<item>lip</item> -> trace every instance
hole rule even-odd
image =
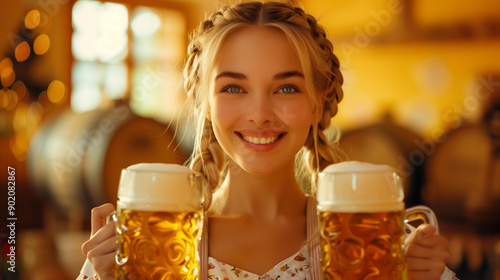
[[[238,131],[234,133],[240,140],[247,149],[258,152],[264,152],[273,150],[283,139],[287,133],[282,131],[281,133],[272,131]],[[265,144],[257,144],[249,142],[243,138],[243,136],[263,138],[276,137],[278,138],[273,142]]]

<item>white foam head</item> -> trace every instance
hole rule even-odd
[[[200,179],[198,175],[187,167],[176,164],[150,163],[142,163],[133,165],[127,168],[122,170],[118,192],[118,207],[137,210],[160,211],[195,211],[200,209],[203,198],[200,185]]]
[[[404,209],[404,194],[399,177],[395,169],[386,165],[373,164],[362,162],[348,161],[330,165],[319,174],[317,199],[319,204],[318,209],[325,211],[352,212],[371,212],[398,211]]]

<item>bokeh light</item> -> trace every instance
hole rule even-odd
[[[11,110],[15,108],[18,103],[18,97],[16,92],[10,89],[9,89],[5,91],[4,101],[1,103],[4,105],[3,107],[8,110]]]
[[[35,39],[33,49],[34,49],[34,53],[38,55],[42,55],[46,53],[48,50],[50,46],[50,40],[47,34],[41,34]]]
[[[62,82],[58,80],[53,80],[49,85],[47,90],[47,94],[48,98],[52,103],[56,104],[60,104],[63,100],[65,96],[65,86]]]
[[[4,109],[8,104],[9,101],[7,96],[6,91],[8,89],[3,88],[5,89],[0,89],[0,109]]]
[[[0,73],[7,67],[11,67],[12,69],[13,65],[12,60],[9,58],[7,57],[3,59],[0,63]]]
[[[1,82],[3,86],[4,87],[8,87],[12,85],[15,80],[15,74],[13,68],[10,66],[6,66],[2,71],[1,69],[0,78]]]
[[[149,8],[142,7],[137,9],[132,17],[131,24],[131,29],[135,37],[148,37],[154,34],[158,30],[161,25],[161,22],[157,14]]]
[[[31,50],[30,46],[29,46],[28,42],[24,41],[22,41],[16,46],[15,51],[15,57],[18,62],[22,62],[26,60],[30,56]]]
[[[22,81],[17,81],[12,85],[11,89],[15,91],[17,94],[19,100],[21,100],[26,96],[27,90],[27,89],[25,85]]]
[[[37,27],[40,23],[41,16],[39,11],[35,9],[33,10],[32,10],[26,15],[24,23],[25,23],[25,27],[28,29],[33,29]]]

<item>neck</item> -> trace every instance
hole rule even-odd
[[[302,215],[304,212],[305,202],[306,198],[295,178],[294,171],[294,161],[283,168],[274,172],[266,174],[252,174],[245,171],[231,161],[230,160],[228,174],[224,182],[221,187],[214,196],[214,202],[210,212],[215,215],[234,216],[249,216],[264,220],[271,220],[275,219],[281,215]]]

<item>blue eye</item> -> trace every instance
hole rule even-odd
[[[232,85],[231,85],[224,87],[221,92],[225,92],[231,94],[244,93],[243,89],[240,88],[240,87]]]
[[[289,85],[285,85],[281,87],[278,91],[278,93],[290,94],[293,93],[300,92],[295,86]]]

